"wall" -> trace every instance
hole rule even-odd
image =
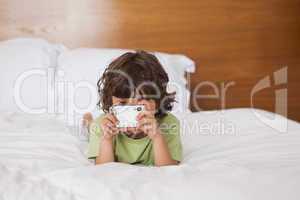
[[[198,66],[196,73],[191,78],[191,86],[194,90],[200,82],[207,81],[221,88],[223,84],[235,84],[227,88],[224,98],[223,105],[221,98],[203,98],[191,103],[194,110],[198,107],[204,110],[224,108],[249,107],[251,90],[262,77],[269,76],[273,86],[256,93],[254,97],[254,107],[266,109],[271,111],[275,111],[275,90],[288,88],[288,117],[300,121],[300,93],[299,89],[300,65],[300,0],[258,0],[248,1],[226,0],[213,0],[207,1],[191,0],[187,1],[175,0],[170,1],[164,0],[141,1],[135,0],[85,0],[55,0],[51,1],[35,0],[20,1],[14,0],[0,0],[0,39],[5,39],[17,36],[31,36],[44,37],[54,42],[61,42],[71,47],[77,47],[81,46],[96,47],[141,48],[145,49],[178,53],[185,53],[196,61]],[[274,77],[272,73],[288,65],[288,84],[274,86]],[[204,86],[197,90],[197,94],[215,94],[210,86]]]

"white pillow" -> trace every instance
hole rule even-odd
[[[53,90],[54,78],[54,68],[57,62],[57,56],[62,49],[62,47],[49,44],[48,42],[42,39],[24,38],[19,38],[0,42],[0,65],[1,69],[0,78],[0,111],[10,111],[32,113],[38,113],[53,112],[54,100]]]
[[[56,75],[57,102],[58,106],[58,112],[61,119],[65,120],[70,125],[77,125],[81,122],[82,114],[86,112],[91,112],[96,116],[103,112],[97,108],[96,104],[98,100],[97,88],[96,84],[100,77],[111,61],[118,57],[124,53],[133,50],[123,49],[102,49],[80,48],[72,50],[65,51],[59,56],[58,63],[58,67]],[[170,91],[176,90],[177,94],[176,99],[179,102],[174,104],[173,114],[189,111],[189,92],[186,88],[186,81],[184,76],[185,72],[194,72],[195,68],[194,62],[190,59],[183,55],[175,55],[155,52],[155,54],[165,69],[169,76],[170,82],[169,87]]]

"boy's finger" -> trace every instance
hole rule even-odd
[[[141,127],[146,125],[151,124],[151,121],[147,120],[143,120],[138,123],[138,127]]]
[[[116,124],[118,121],[115,116],[111,114],[107,114],[106,118],[112,122],[112,123]]]
[[[115,135],[119,134],[119,130],[117,129],[113,129],[112,132],[113,135]]]
[[[109,122],[106,124],[107,127],[111,129],[115,127],[115,125],[113,123]]]
[[[114,124],[108,119],[103,119],[102,123],[100,124],[103,126],[107,126],[107,125],[111,126]]]
[[[140,112],[137,116],[137,120],[139,120],[145,117],[154,118],[154,116],[152,112],[150,111],[142,111],[144,112]]]
[[[128,129],[124,127],[121,127],[117,129],[122,132],[126,132],[127,130]]]
[[[116,131],[117,133],[117,129],[113,127],[106,127],[106,131],[110,134],[113,135],[115,134]]]
[[[147,134],[149,132],[147,131],[151,129],[151,125],[145,124],[146,125],[142,125],[142,126],[138,128],[141,130],[145,133]]]
[[[140,112],[137,116],[137,120],[141,120],[139,119],[143,118],[144,115],[146,115],[142,112]]]

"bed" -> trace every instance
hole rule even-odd
[[[188,107],[190,91],[186,87],[186,80],[184,74],[195,70],[194,62],[186,56],[154,52],[165,68],[174,84],[171,88],[179,94],[173,113],[180,119],[184,154],[182,163],[178,166],[152,167],[136,166],[119,163],[112,163],[96,166],[86,157],[87,141],[87,133],[81,125],[82,114],[87,111],[91,112],[96,116],[102,113],[95,106],[96,90],[93,86],[106,65],[113,58],[129,50],[119,49],[90,49],[82,48],[70,50],[62,44],[54,44],[42,39],[23,38],[0,42],[0,64],[10,69],[0,75],[1,90],[0,105],[0,200],[23,199],[75,200],[102,199],[175,199],[236,200],[265,199],[280,200],[284,199],[295,200],[300,199],[300,192],[298,188],[300,184],[300,124],[277,114],[255,108],[241,108],[198,112],[192,113]],[[285,129],[278,129],[270,124],[270,120],[282,125]]]
[[[201,199],[212,200],[219,199],[238,200],[259,199],[298,200],[300,196],[298,188],[300,183],[300,127],[299,123],[288,120],[289,132],[281,133],[263,124],[253,116],[253,111],[262,114],[270,114],[265,111],[252,109],[230,109],[232,110],[210,112],[206,111],[199,113],[188,113],[181,117],[182,122],[190,126],[207,124],[211,126],[221,121],[234,124],[235,132],[211,132],[207,129],[186,130],[182,134],[184,150],[184,160],[179,166],[153,167],[134,166],[120,163],[111,163],[100,166],[96,166],[87,160],[84,154],[85,142],[81,141],[62,123],[51,116],[36,117],[8,113],[1,114],[0,151],[0,199],[93,199],[97,198],[104,199]],[[16,123],[22,125],[16,127]]]

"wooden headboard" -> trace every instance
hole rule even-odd
[[[225,108],[246,107],[251,106],[251,91],[258,81],[269,75],[272,85],[274,85],[274,72],[288,65],[288,83],[269,87],[256,94],[253,102],[255,107],[275,111],[275,90],[282,88],[288,88],[288,117],[300,121],[300,36],[300,0],[255,0],[251,1],[219,0],[202,1],[196,0],[154,0],[150,1],[130,0],[30,0],[23,1],[15,0],[0,0],[0,40],[23,36],[43,37],[53,42],[62,43],[71,48],[80,47],[109,47],[142,49],[176,53],[184,53],[196,61],[197,65],[196,73],[191,76],[191,89],[197,89],[196,94],[213,94],[217,92],[208,84],[213,84],[219,89],[227,86],[226,92],[218,97],[208,98],[203,97],[191,102],[191,106],[195,111],[197,107],[205,110]],[[209,83],[198,87],[199,83]]]

